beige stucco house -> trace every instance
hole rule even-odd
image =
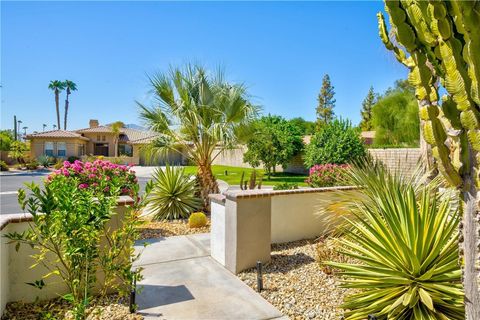
[[[27,135],[27,137],[31,142],[31,156],[35,158],[42,156],[48,156],[60,158],[79,157],[89,155],[109,157],[114,157],[121,156],[129,163],[144,165],[148,162],[142,154],[141,148],[158,137],[158,134],[152,132],[128,128],[121,128],[119,134],[114,133],[110,125],[99,125],[98,120],[90,120],[88,128],[70,131],[60,130],[56,130]],[[170,164],[184,164],[186,160],[182,154],[171,154],[162,159],[158,159],[153,163],[147,163],[161,165],[168,161]]]

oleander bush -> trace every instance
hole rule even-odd
[[[346,177],[346,173],[350,166],[345,164],[340,165],[334,164],[327,164],[323,165],[315,165],[309,169],[309,177],[304,181],[311,187],[317,188],[320,187],[327,187],[345,185],[347,184],[345,177]]]
[[[372,315],[379,319],[464,319],[464,305],[459,260],[457,227],[460,217],[458,210],[458,195],[452,191],[440,189],[437,181],[427,183],[416,183],[409,179],[390,174],[383,166],[366,166],[349,170],[349,179],[362,188],[363,200],[354,202],[350,207],[353,218],[348,219],[349,230],[340,241],[340,253],[352,258],[356,262],[350,263],[329,263],[330,266],[340,269],[344,280],[343,287],[359,289],[358,292],[346,298],[344,305],[346,319],[365,319]]]
[[[16,251],[20,250],[21,244],[27,244],[39,252],[32,256],[35,260],[33,267],[43,264],[50,272],[31,284],[40,289],[49,283],[44,280],[54,276],[58,282],[58,276],[70,291],[62,297],[71,304],[75,319],[83,319],[87,308],[91,300],[94,288],[100,288],[99,294],[104,295],[114,290],[124,296],[130,292],[132,280],[141,278],[138,271],[132,271],[132,264],[139,256],[134,253],[133,246],[138,233],[140,208],[145,204],[145,197],[139,198],[135,175],[126,168],[121,168],[106,162],[82,163],[78,161],[73,164],[66,162],[61,170],[50,175],[46,180],[43,188],[34,183],[28,185],[28,195],[23,189],[19,189],[19,202],[22,208],[32,214],[33,220],[29,229],[21,233],[15,232],[6,235],[15,245]],[[114,229],[108,223],[115,214],[114,210],[119,195],[124,194],[126,186],[135,203],[128,207],[123,217],[122,216]],[[152,184],[147,184],[146,196]]]
[[[164,170],[158,168],[153,175],[153,186],[151,194],[148,200],[148,205],[154,216],[152,217],[156,220],[169,220],[183,218],[187,218],[190,214],[198,209],[202,206],[202,202],[198,195],[198,188],[196,180],[189,174],[185,173],[184,168],[180,167],[174,167],[167,165]]]
[[[205,227],[207,224],[207,219],[206,215],[202,212],[195,212],[191,214],[188,220],[189,226],[191,228],[198,228]]]

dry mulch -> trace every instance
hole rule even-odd
[[[340,287],[340,279],[331,269],[323,267],[317,260],[317,246],[323,246],[326,242],[311,240],[302,240],[283,244],[272,244],[271,262],[264,265],[263,270],[264,290],[260,293],[264,298],[280,310],[283,314],[288,316],[292,319],[338,319],[342,317],[343,311],[340,306],[343,302],[344,297],[354,291]],[[239,274],[239,278],[256,291],[256,269],[252,268]],[[324,260],[337,261],[344,260],[344,257],[339,257],[331,247],[331,243],[327,243],[327,250],[322,250]]]
[[[195,234],[200,233],[206,233],[210,232],[210,220],[211,219],[207,218],[208,221],[206,227],[196,228],[190,228],[188,224],[188,219],[183,219],[168,221],[146,221],[145,224],[139,227],[140,231],[139,239],[144,239],[164,237],[183,235]]]
[[[71,305],[62,298],[58,298],[52,300],[29,303],[16,302],[8,303],[1,320],[29,320],[46,319],[50,320],[59,319],[73,320],[74,318],[71,312]],[[111,295],[103,298],[98,298],[91,303],[91,307],[87,308],[87,320],[139,320],[144,318],[137,314],[130,314],[128,304],[128,300],[120,298],[116,295]]]

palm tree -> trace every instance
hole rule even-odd
[[[53,124],[53,130],[56,130],[57,126],[58,125]]]
[[[64,90],[65,86],[65,85],[62,81],[54,80],[52,81],[51,81],[48,87],[50,89],[53,91],[54,91],[55,97],[56,110],[57,120],[57,126],[60,131],[61,128],[60,123],[60,119],[59,100],[59,96],[60,92]]]
[[[26,137],[26,131],[28,128],[29,127],[25,126],[22,128],[24,131],[24,137]]]
[[[64,118],[64,130],[67,130],[67,119],[69,104],[69,95],[70,95],[72,91],[76,91],[77,90],[77,86],[76,85],[73,81],[67,80],[66,79],[64,83],[63,81],[64,86],[66,89],[65,111]]]
[[[160,133],[161,137],[142,150],[149,158],[161,156],[165,156],[169,151],[184,153],[197,165],[197,179],[205,209],[208,209],[208,194],[219,192],[218,185],[211,168],[213,160],[225,150],[231,148],[239,142],[240,134],[257,116],[260,109],[248,102],[246,88],[240,84],[230,84],[225,81],[222,71],[210,76],[203,67],[189,65],[184,68],[172,68],[170,72],[165,74],[159,73],[149,78],[157,104],[149,108],[139,103],[141,110],[141,117],[152,131]]]
[[[43,125],[43,131],[44,133],[46,126],[47,128],[47,124],[43,124],[42,127]]]
[[[121,129],[125,127],[124,123],[120,121],[115,121],[111,126],[112,131],[114,134],[114,156],[117,157],[118,155],[118,146],[119,138],[121,131]]]

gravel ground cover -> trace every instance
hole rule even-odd
[[[59,298],[51,300],[34,303],[24,303],[18,302],[8,303],[1,320],[29,320],[46,319],[50,320],[57,319],[73,320],[74,318],[70,310],[71,306],[62,298]],[[128,300],[119,298],[117,295],[111,295],[104,298],[94,300],[91,305],[87,310],[87,320],[139,320],[144,318],[139,315],[129,313]]]
[[[188,220],[184,219],[169,221],[146,221],[145,224],[140,227],[140,234],[139,239],[144,239],[164,237],[202,233],[206,233],[210,232],[210,220],[211,219],[207,218],[208,222],[206,226],[201,228],[190,228],[188,225]]]
[[[340,288],[340,278],[328,269],[322,266],[317,262],[317,245],[324,246],[324,241],[303,240],[284,244],[272,244],[271,262],[263,266],[263,272],[264,290],[260,293],[264,298],[280,310],[283,314],[288,316],[292,319],[338,319],[342,317],[343,312],[340,306],[343,302],[344,297],[353,291],[349,289]],[[239,278],[256,291],[256,270],[252,268],[239,274]],[[322,250],[324,260],[337,261],[344,258],[338,256],[334,250],[329,250],[332,245],[328,244],[328,250]]]

